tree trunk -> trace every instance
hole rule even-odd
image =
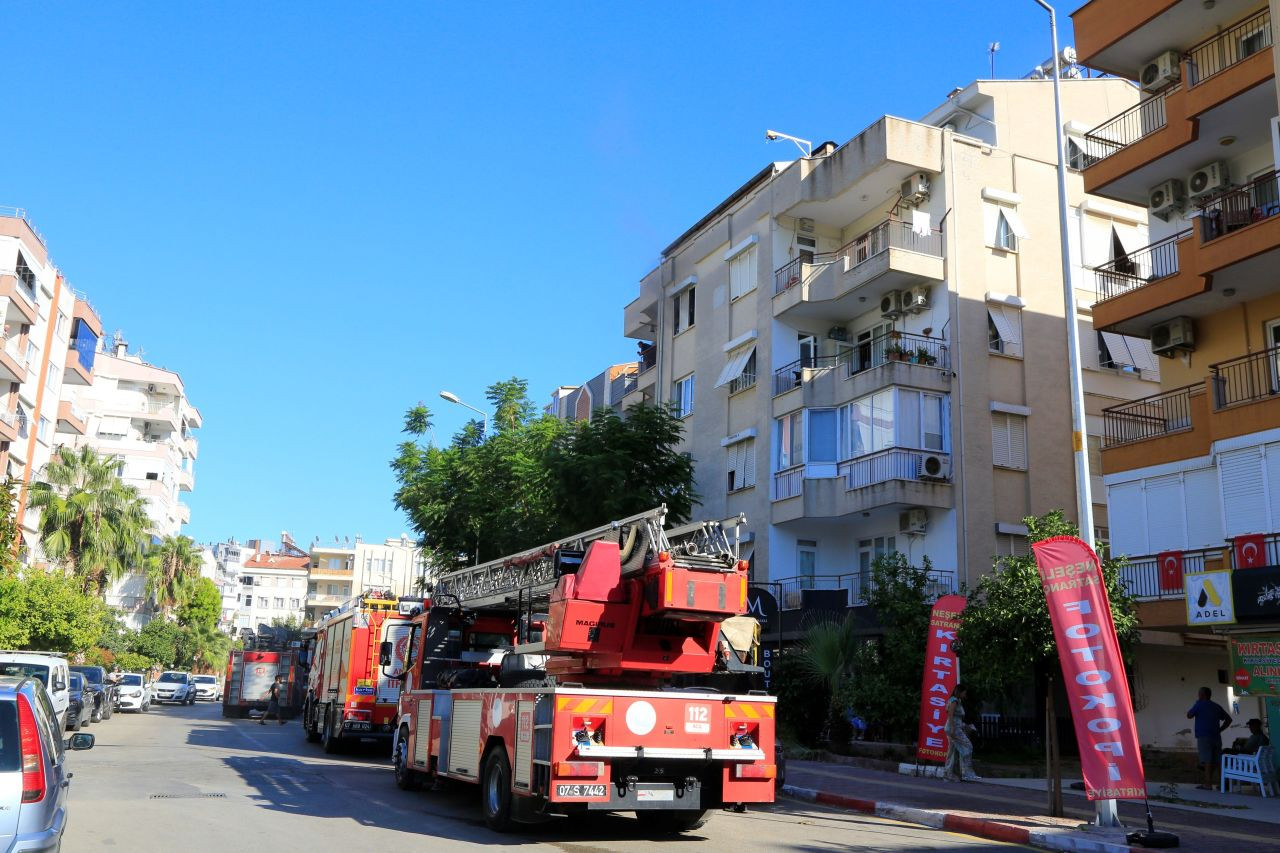
[[[1054,702],[1054,682],[1051,674],[1046,680],[1045,707],[1046,731],[1046,753],[1048,804],[1049,815],[1055,817],[1063,817],[1061,765]]]

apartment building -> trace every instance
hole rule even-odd
[[[1276,65],[1271,10],[1265,2],[1093,0],[1073,14],[1081,62],[1138,83],[1142,99],[1078,134],[1076,149],[1086,191],[1111,201],[1148,207],[1149,239],[1093,271],[1095,326],[1109,332],[1147,339],[1162,359],[1159,391],[1106,409],[1101,453],[1114,551],[1129,555],[1128,582],[1139,598],[1143,633],[1135,664],[1135,695],[1143,743],[1190,749],[1194,746],[1180,711],[1198,686],[1206,686],[1243,721],[1252,716],[1269,718],[1273,738],[1280,722],[1277,699],[1240,696],[1229,673],[1227,638],[1242,633],[1280,634],[1280,604],[1265,591],[1280,587],[1280,298],[1272,267],[1280,258]],[[1226,608],[1201,606],[1200,596],[1226,602]]]
[[[94,351],[101,333],[101,320],[86,298],[72,289],[51,259],[44,239],[22,209],[0,209],[0,303],[4,325],[0,342],[0,383],[7,389],[0,407],[0,474],[21,481],[17,512],[27,561],[43,560],[38,539],[38,514],[28,510],[26,485],[42,471],[56,445],[67,443],[86,429],[86,415],[70,399],[74,389],[90,385],[94,377]]]
[[[220,629],[234,634],[240,626],[239,616],[244,594],[240,578],[245,560],[253,555],[255,548],[248,543],[242,544],[233,537],[224,541],[202,547],[202,575],[211,579],[218,588],[221,595]]]
[[[551,393],[551,402],[544,408],[545,412],[561,420],[572,421],[590,421],[595,410],[607,408],[621,415],[623,400],[636,386],[641,366],[640,361],[614,364],[581,386],[561,386]]]
[[[239,577],[242,593],[236,622],[240,633],[255,633],[260,626],[270,626],[277,620],[305,621],[309,569],[311,560],[307,554],[286,542],[277,552],[267,549],[257,551],[243,562]]]
[[[859,605],[874,558],[894,550],[933,565],[935,592],[949,592],[991,570],[993,556],[1027,551],[1025,516],[1062,508],[1075,515],[1067,341],[1061,273],[1052,81],[978,81],[956,91],[919,122],[885,115],[843,146],[828,142],[803,159],[768,164],[668,246],[624,314],[624,335],[640,340],[649,363],[624,401],[671,403],[686,421],[684,446],[694,460],[703,516],[728,518],[744,512],[751,528],[747,545],[755,581],[772,583],[792,630],[809,599]],[[1085,359],[1091,449],[1101,445],[1103,407],[1154,390],[1159,368],[1144,341],[1091,331],[1092,290],[1079,290],[1078,321]],[[1114,246],[1146,242],[1143,208],[1088,196],[1075,173],[1069,179],[1072,255],[1077,271],[1111,257]],[[1120,79],[1064,79],[1064,117],[1090,127],[1136,102],[1135,88]],[[1098,527],[1107,527],[1099,477],[1095,510]]]
[[[328,611],[340,606],[355,596],[368,591],[389,592],[398,596],[421,594],[422,585],[430,581],[430,570],[421,548],[403,532],[399,538],[387,538],[381,542],[366,542],[358,535],[330,545],[314,542],[310,551],[310,566],[306,604],[308,622],[313,622],[323,617]]]

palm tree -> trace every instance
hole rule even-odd
[[[146,587],[148,595],[152,597],[160,611],[166,614],[186,601],[194,581],[198,578],[201,561],[200,551],[190,537],[180,535],[165,537],[149,549],[145,556]]]
[[[191,649],[193,670],[200,672],[216,672],[224,669],[229,654],[234,644],[233,638],[211,625],[201,624],[190,626],[187,630]]]
[[[122,482],[117,472],[119,459],[113,456],[100,456],[87,446],[78,450],[63,446],[57,448],[42,472],[42,478],[32,483],[30,489],[30,505],[40,512],[39,533],[44,552],[50,560],[65,567],[83,582],[85,592],[96,592],[140,566],[150,524],[144,505],[135,488]]]

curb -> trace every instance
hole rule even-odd
[[[873,801],[784,784],[780,791],[785,795],[800,800],[864,813],[937,829],[942,829],[996,841],[1023,844],[1047,850],[1075,853],[1140,853],[1144,848],[1132,848],[1126,843],[1118,843],[1090,837],[1082,833],[1070,830],[1033,829],[997,821],[927,809]]]

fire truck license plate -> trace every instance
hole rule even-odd
[[[584,798],[603,797],[607,794],[605,785],[562,784],[557,786],[557,798]]]

